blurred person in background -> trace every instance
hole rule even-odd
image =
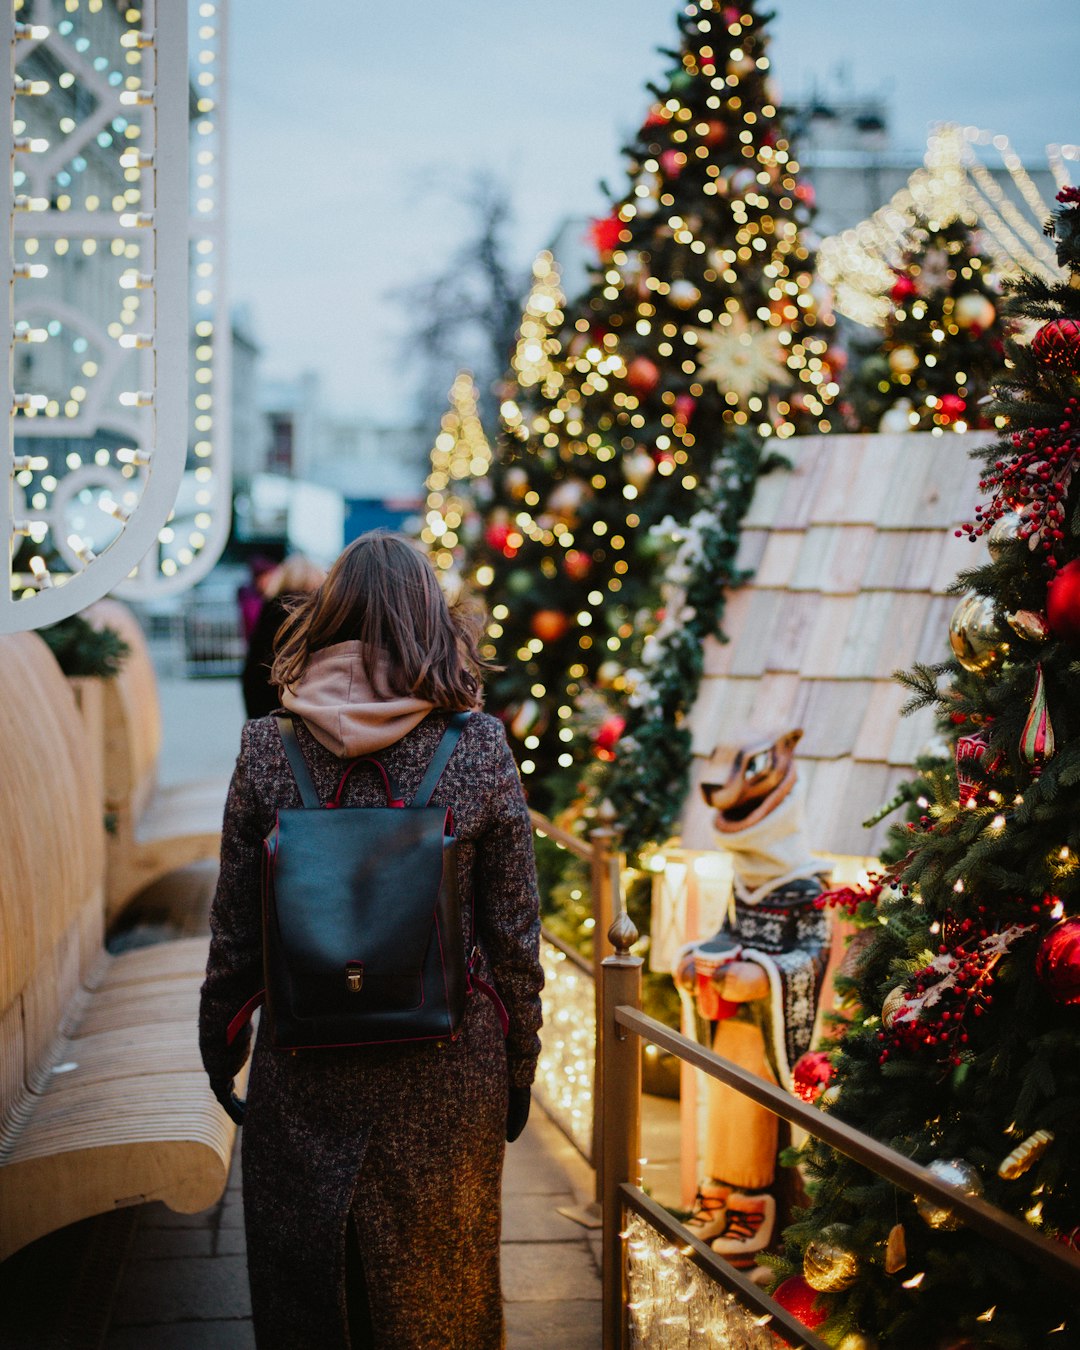
[[[325,578],[324,570],[301,554],[292,554],[262,578],[261,587],[264,599],[260,612],[249,637],[247,654],[241,678],[246,715],[249,720],[265,716],[281,706],[279,691],[270,681],[274,642],[289,612],[291,601],[317,590]]]

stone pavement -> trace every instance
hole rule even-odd
[[[551,1123],[539,1114],[508,1152],[504,1177],[502,1269],[508,1331],[508,1350],[589,1350],[600,1345],[600,1291],[593,1237],[557,1211],[588,1199],[593,1175]],[[157,1204],[140,1208],[116,1292],[103,1350],[253,1350],[237,1156],[224,1199],[213,1211],[193,1216],[178,1215]]]

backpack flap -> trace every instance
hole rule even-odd
[[[314,810],[298,808],[280,810],[266,881],[264,948],[268,1005],[275,1045],[299,1048],[412,1040],[455,1034],[463,1012],[464,988],[461,916],[457,888],[456,846],[445,807]]]

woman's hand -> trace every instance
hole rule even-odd
[[[233,1089],[233,1079],[224,1080],[211,1080],[210,1084],[212,1092],[232,1121],[238,1126],[243,1126],[246,1107],[246,1102],[237,1097]]]

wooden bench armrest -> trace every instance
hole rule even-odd
[[[117,1077],[44,1093],[0,1160],[0,1260],[44,1234],[87,1217],[123,1206],[159,1200],[178,1212],[193,1213],[212,1207],[224,1192],[236,1130],[210,1092],[204,1073],[199,1072],[149,1072],[137,1077]]]

